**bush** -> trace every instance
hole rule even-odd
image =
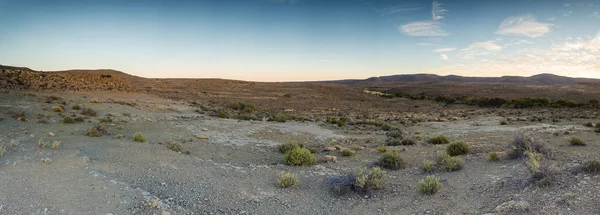
[[[72,108],[74,110],[79,110],[82,108],[78,105],[73,105]]]
[[[426,176],[426,178],[422,179],[418,182],[419,186],[419,191],[424,194],[429,195],[435,194],[443,188],[443,185],[439,182],[439,178],[432,175],[430,176]]]
[[[298,182],[298,180],[295,174],[288,172],[280,175],[279,174],[278,180],[280,187],[286,188],[289,187],[296,185]]]
[[[433,171],[434,167],[434,162],[430,160],[424,160],[423,162],[423,166],[422,168],[424,172],[429,172]]]
[[[504,120],[503,119],[500,123],[500,125],[508,125],[508,122]]]
[[[328,185],[333,192],[338,195],[342,195],[350,191],[354,188],[355,180],[356,182],[355,175],[353,174],[344,174],[340,175],[330,175],[327,177],[327,181]]]
[[[284,122],[288,121],[293,119],[293,116],[285,114],[279,113],[270,116],[269,121]]]
[[[53,141],[53,142],[51,146],[52,149],[58,149],[61,143],[61,141]]]
[[[82,115],[91,116],[95,116],[97,115],[96,111],[91,108],[87,107],[84,107],[82,111],[81,112]]]
[[[596,173],[600,172],[600,159],[595,159],[584,163],[583,168],[584,171],[590,173]]]
[[[101,136],[109,134],[106,126],[104,125],[98,125],[94,126],[86,131],[86,136],[93,137],[101,137]]]
[[[281,143],[278,147],[278,150],[282,153],[286,153],[292,150],[297,148],[301,148],[299,143],[296,141],[289,141],[289,142],[282,144]]]
[[[181,144],[177,142],[171,141],[167,141],[165,145],[167,148],[175,152],[180,152],[181,150]]]
[[[499,160],[499,156],[498,156],[497,152],[490,152],[488,153],[489,157],[489,160],[492,161],[497,161]]]
[[[52,106],[52,111],[57,112],[64,112],[64,108],[61,106]]]
[[[454,156],[466,154],[470,151],[470,147],[466,142],[462,141],[457,141],[459,142],[455,142],[449,145],[446,149],[447,154],[451,156]]]
[[[113,119],[109,116],[107,116],[100,119],[101,124],[102,123],[109,123],[113,122]]]
[[[38,145],[40,148],[44,148],[48,146],[49,144],[50,146],[50,141],[44,141],[43,138],[40,138],[38,141]]]
[[[576,146],[583,146],[587,145],[583,140],[579,138],[574,136],[575,137],[571,137],[569,141],[571,145]]]
[[[284,164],[289,165],[301,166],[310,165],[314,165],[316,162],[316,158],[308,149],[300,148],[294,148],[286,153],[284,157]]]
[[[595,123],[595,127],[600,128],[600,120]]]
[[[526,157],[525,152],[529,151],[541,154],[548,158],[552,158],[554,153],[554,149],[538,138],[531,134],[520,133],[515,136],[513,141],[510,146],[510,150],[509,155],[512,158],[521,158]]]
[[[387,150],[388,149],[387,146],[380,146],[377,148],[378,152],[383,153],[385,153]]]
[[[403,159],[399,157],[399,154],[397,150],[393,150],[393,151],[385,153],[379,160],[379,165],[385,168],[392,169],[401,169],[405,167],[405,163]]]
[[[341,153],[344,156],[353,156],[357,153],[355,151],[351,149],[346,148],[342,150]]]
[[[142,133],[138,132],[134,134],[133,137],[133,141],[137,142],[141,142],[142,143],[146,142],[146,138],[144,137]]]
[[[450,141],[446,136],[442,135],[439,135],[435,137],[429,139],[428,142],[432,144],[443,144],[450,143]]]
[[[67,116],[66,115],[63,119],[63,123],[67,124],[71,124],[76,123],[76,120],[74,118]]]
[[[354,188],[364,192],[368,192],[372,190],[377,190],[383,188],[383,180],[386,174],[387,173],[380,168],[378,167],[373,167],[373,168],[367,171],[366,169],[362,169],[358,171],[355,175],[355,177]]]
[[[445,166],[447,171],[457,171],[462,169],[464,165],[464,161],[460,158],[458,157],[453,157],[449,156],[445,158],[444,159],[442,163]]]
[[[237,111],[241,113],[251,113],[255,111],[256,111],[256,106],[253,104],[241,102],[233,102],[228,105],[229,107],[230,108]]]

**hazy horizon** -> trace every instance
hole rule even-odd
[[[254,81],[305,81],[355,79],[401,74],[427,73],[431,74],[487,77],[514,76],[528,76],[544,73],[573,77],[600,78],[600,1],[546,1],[524,0],[494,1],[456,1],[326,0],[278,0],[166,1],[160,0],[138,1],[64,1],[0,0],[0,24],[5,27],[0,31],[0,64],[49,71],[76,69],[112,69],[138,76],[153,78],[217,78]]]

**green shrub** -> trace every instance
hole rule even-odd
[[[454,157],[448,156],[443,160],[443,164],[446,168],[446,170],[451,171],[457,171],[462,169],[464,165],[464,161],[460,158],[458,157]]]
[[[374,167],[369,170],[365,169],[363,169],[359,170],[355,175],[355,180],[354,185],[355,189],[362,190],[360,191],[368,192],[372,190],[377,190],[383,188],[383,181],[386,174],[387,173],[380,168],[378,167]]]
[[[310,165],[314,165],[316,162],[316,158],[308,149],[300,148],[294,148],[286,153],[284,157],[284,164],[289,165],[301,166]]]
[[[595,123],[595,127],[600,128],[600,120]]]
[[[437,164],[443,165],[445,159],[449,157],[451,157],[444,151],[437,151],[436,154],[435,160]]]
[[[53,142],[51,146],[52,149],[58,149],[61,143],[61,141],[53,141]]]
[[[387,146],[380,146],[377,148],[378,152],[383,153],[387,152],[387,148],[388,150]]]
[[[348,148],[346,148],[342,150],[341,153],[344,156],[353,156],[357,153],[353,150]]]
[[[233,102],[228,105],[229,107],[230,108],[237,111],[241,113],[251,113],[255,111],[256,111],[256,106],[253,104],[241,102]]]
[[[107,135],[108,133],[107,127],[104,125],[100,124],[100,125],[93,126],[93,127],[86,131],[86,136],[93,137],[100,137],[104,135]]]
[[[419,191],[424,194],[429,195],[435,194],[443,188],[443,185],[439,182],[439,178],[432,175],[430,176],[426,176],[426,178],[419,181]]]
[[[109,116],[107,116],[100,119],[101,124],[102,123],[109,123],[113,122],[113,119]]]
[[[28,120],[26,116],[20,116],[19,115],[18,120],[23,122],[27,122]]]
[[[87,107],[84,107],[82,111],[81,112],[82,115],[91,116],[96,116],[97,114],[97,112],[91,108]]]
[[[175,152],[180,152],[181,150],[181,144],[177,142],[171,141],[167,141],[165,145],[167,148]]]
[[[596,173],[600,172],[600,159],[596,159],[589,161],[585,163],[584,162],[583,169],[586,172],[592,173]]]
[[[67,124],[71,124],[76,123],[76,120],[74,118],[67,116],[66,115],[63,119],[63,123]]]
[[[500,125],[508,125],[508,122],[504,120],[503,119],[500,123]]]
[[[144,137],[142,133],[138,132],[134,134],[133,137],[133,141],[137,142],[141,142],[142,143],[146,142],[146,138]]]
[[[379,165],[385,168],[394,169],[401,169],[405,167],[405,163],[403,159],[399,157],[399,154],[397,150],[393,150],[393,151],[383,154],[381,158],[379,160]]]
[[[470,151],[470,147],[466,142],[462,141],[457,141],[459,142],[455,142],[449,145],[448,146],[446,149],[447,154],[451,156],[454,156],[466,154]]]
[[[280,113],[276,113],[278,114],[271,115],[269,119],[268,119],[269,121],[284,122],[288,121],[293,119],[293,116],[285,114]]]
[[[78,105],[73,105],[72,108],[74,110],[79,110],[82,108]]]
[[[295,174],[288,172],[280,175],[279,174],[278,180],[280,187],[285,188],[293,186],[297,184],[298,182],[298,180]]]
[[[490,152],[488,153],[489,157],[489,160],[492,161],[497,161],[499,160],[499,156],[498,156],[497,152]]]
[[[576,146],[583,146],[587,145],[583,140],[579,138],[574,136],[575,137],[571,137],[569,141],[571,145]]]
[[[289,141],[289,142],[282,144],[281,143],[278,147],[278,150],[282,153],[287,153],[287,152],[297,148],[301,148],[299,143],[296,141]]]
[[[40,148],[44,148],[48,146],[49,144],[50,146],[50,141],[44,141],[43,138],[40,138],[38,141],[38,145]]]
[[[439,135],[435,137],[429,139],[428,142],[432,144],[443,144],[450,143],[450,141],[446,136],[442,135]]]
[[[434,167],[434,162],[430,160],[424,160],[423,162],[423,166],[422,168],[424,172],[429,172],[433,171]]]

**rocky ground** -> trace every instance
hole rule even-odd
[[[421,137],[416,145],[388,147],[398,149],[407,166],[402,170],[387,170],[383,189],[367,193],[351,191],[341,195],[332,191],[327,180],[375,165],[381,154],[376,148],[385,144],[386,132],[374,126],[352,125],[342,128],[323,122],[289,122],[246,121],[218,118],[198,113],[196,107],[185,101],[175,101],[146,94],[126,93],[47,93],[18,91],[0,92],[0,137],[6,151],[0,158],[0,214],[505,214],[600,214],[600,208],[600,176],[576,170],[583,162],[600,156],[600,138],[593,128],[583,125],[598,120],[598,112],[577,112],[565,117],[552,116],[555,110],[518,111],[505,109],[483,109],[468,107],[436,107],[449,109],[450,115],[459,117],[440,117],[438,113],[430,113],[427,120],[402,127],[408,137]],[[545,187],[536,186],[523,159],[509,159],[503,156],[499,162],[488,161],[488,151],[506,152],[516,133],[528,130],[558,151],[554,160],[561,174],[552,185]],[[432,145],[423,140],[442,133],[454,141],[465,140],[471,147],[471,153],[459,156],[466,162],[463,170],[452,172],[438,170],[425,174],[421,168],[424,159],[434,159],[437,152],[445,149],[446,145]],[[292,140],[318,148],[316,165],[301,167],[285,166],[276,146]],[[428,175],[439,176],[444,188],[433,196],[419,193],[418,181]],[[280,188],[276,179],[284,171],[298,175],[299,185],[289,188]],[[103,120],[109,133],[98,138],[86,136],[86,131]],[[336,145],[345,148],[357,148],[356,156],[344,157],[337,151],[322,150]],[[74,105],[92,108],[97,112],[97,116],[83,116],[79,110],[72,110]],[[62,123],[65,115],[82,116],[85,121],[71,124]],[[62,142],[58,148],[38,146],[39,139]],[[568,140],[571,136],[579,136],[588,146],[570,146]],[[148,139],[146,143],[134,142],[131,137],[139,131]],[[170,151],[168,143],[180,143],[181,152]],[[325,155],[337,156],[339,162],[323,162]],[[64,105],[64,113],[53,112],[52,106]],[[508,125],[500,125],[500,121],[508,120]],[[546,120],[533,120],[542,115]]]

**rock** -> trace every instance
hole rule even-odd
[[[208,138],[208,136],[203,136],[205,135],[201,136],[196,136],[197,139],[203,140],[207,140]]]
[[[334,151],[337,149],[334,147],[327,147],[323,150],[328,151]]]
[[[161,215],[171,215],[171,213],[169,212],[163,211]]]
[[[337,158],[336,156],[326,155],[324,157],[326,162],[337,162]]]
[[[201,129],[204,131],[208,131],[210,129],[204,128]]]
[[[495,208],[495,211],[500,213],[501,212],[520,212],[529,211],[530,207],[530,205],[528,202],[524,201],[520,201],[510,200],[512,201],[505,202],[499,205]]]
[[[52,132],[48,132],[48,135],[52,137],[56,136],[56,134]]]

